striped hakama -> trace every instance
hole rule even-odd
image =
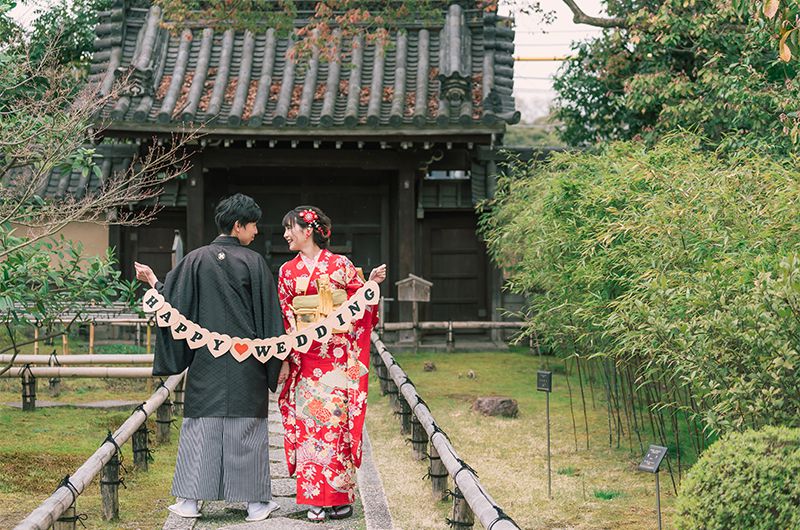
[[[270,480],[267,418],[213,417],[184,418],[180,436],[176,466],[172,487],[172,495],[182,498],[204,500],[225,500],[233,502],[266,502],[272,499]]]

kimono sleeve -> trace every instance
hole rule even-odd
[[[275,282],[272,275],[263,259],[259,255],[259,266],[262,280],[258,303],[262,309],[262,329],[260,330],[261,338],[271,338],[283,334],[283,324],[282,313]],[[277,389],[279,372],[282,364],[281,360],[275,357],[270,357],[266,364],[268,388],[274,393]]]
[[[338,265],[341,266],[343,273],[339,280],[340,285],[346,290],[348,298],[353,296],[365,283],[359,276],[355,267],[348,258],[341,256]],[[368,306],[362,321],[370,324],[370,328],[377,325],[379,315],[377,306]]]
[[[167,275],[160,291],[167,302],[186,318],[192,321],[197,321],[197,294],[196,261],[193,257],[187,256],[171,271]],[[155,327],[156,341],[153,368],[153,375],[172,375],[181,373],[192,363],[194,356],[194,351],[189,348],[186,341],[173,339],[169,327]]]

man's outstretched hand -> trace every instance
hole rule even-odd
[[[137,279],[153,287],[154,287],[158,280],[152,269],[148,266],[134,261],[135,270]]]

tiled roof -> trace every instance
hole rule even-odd
[[[390,45],[365,42],[365,38],[342,39],[340,55],[333,61],[322,60],[316,52],[303,64],[296,64],[286,53],[292,42],[279,36],[274,27],[254,32],[205,28],[187,29],[176,35],[162,27],[161,9],[157,6],[131,7],[128,2],[117,0],[111,10],[104,13],[98,26],[91,73],[105,95],[110,92],[115,79],[129,74],[129,89],[104,107],[101,118],[110,118],[112,128],[144,130],[171,130],[187,122],[205,123],[207,133],[215,130],[266,136],[286,129],[298,134],[313,134],[325,131],[362,131],[365,135],[385,133],[388,129],[403,134],[426,134],[434,131],[501,131],[506,123],[515,123],[520,119],[512,97],[514,33],[504,17],[461,6],[469,2],[449,3],[438,27],[407,27],[390,35]]]
[[[127,171],[140,148],[135,144],[102,143],[98,145],[85,144],[85,148],[94,149],[93,162],[100,171],[89,171],[84,173],[80,169],[62,168],[57,167],[51,170],[47,178],[36,192],[39,197],[50,200],[59,200],[67,198],[81,199],[88,193],[96,192],[111,176]],[[147,199],[139,204],[144,205],[152,205],[157,201],[159,205],[165,207],[186,206],[187,197],[185,191],[186,184],[185,175],[167,181],[157,199]],[[3,178],[3,183],[11,189],[30,178],[31,170],[27,167],[20,167],[9,170]]]

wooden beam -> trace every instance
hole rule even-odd
[[[374,170],[386,169],[395,170],[400,166],[419,162],[431,156],[427,153],[420,151],[416,157],[414,153],[402,152],[339,150],[321,150],[314,152],[313,156],[306,155],[305,150],[289,149],[273,149],[269,150],[253,149],[227,148],[229,149],[208,150],[203,153],[202,160],[202,166],[206,168],[257,167],[318,167],[322,168],[339,167],[360,168]]]

